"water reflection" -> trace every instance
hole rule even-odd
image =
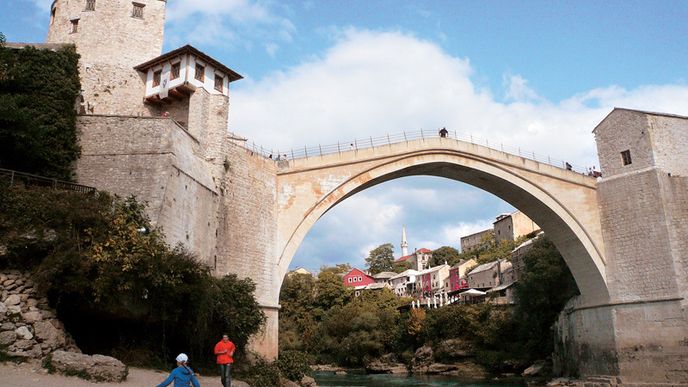
[[[525,385],[515,380],[505,381],[489,381],[483,382],[467,381],[463,381],[455,377],[435,375],[409,375],[369,374],[355,372],[350,372],[345,375],[336,375],[331,372],[317,372],[313,374],[318,386],[341,387],[374,387],[397,386],[438,387],[454,386],[471,387],[510,387],[523,386]]]

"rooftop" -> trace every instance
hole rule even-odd
[[[133,68],[140,71],[144,71],[149,68],[164,62],[170,59],[181,55],[188,54],[194,55],[200,58],[220,71],[226,73],[229,79],[229,82],[235,81],[243,78],[243,77],[213,58],[190,45],[186,45],[159,56],[139,65]]]
[[[607,120],[614,112],[619,111],[625,111],[639,113],[649,115],[668,117],[675,118],[684,119],[688,119],[688,116],[685,116],[673,114],[657,112],[639,110],[633,109],[614,107],[612,111],[603,119],[600,122],[592,131],[593,134],[603,122]]]

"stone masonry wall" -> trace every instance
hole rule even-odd
[[[220,201],[218,187],[210,171],[212,167],[198,156],[200,143],[171,119],[90,115],[79,117],[77,126],[80,133],[81,156],[76,165],[77,180],[82,184],[89,185],[126,197],[132,195],[147,202],[147,212],[152,222],[163,229],[167,242],[173,245],[181,243],[196,253],[202,261],[213,267],[215,263],[215,253]]]
[[[54,310],[49,307],[47,299],[37,294],[34,284],[28,275],[15,271],[0,272],[0,349],[11,356],[22,358],[40,358],[56,350],[61,349],[74,352],[80,352],[73,340],[65,330],[62,324],[57,318]]]
[[[118,0],[96,1],[95,11],[86,11],[84,0],[57,0],[54,7],[55,15],[49,26],[47,43],[71,43],[76,45],[77,51],[80,55],[80,73],[83,91],[85,113],[100,114],[151,115],[143,101],[145,89],[143,76],[136,71],[134,67],[160,55],[162,49],[166,2],[161,0],[137,0],[137,3],[144,4],[143,18],[132,17],[133,3],[128,0]],[[73,32],[73,20],[78,20],[77,32]]]
[[[651,129],[652,140],[654,147],[654,156],[658,167],[674,176],[681,175],[679,176],[688,177],[688,150],[688,119],[682,117],[655,115],[648,115],[648,124]]]

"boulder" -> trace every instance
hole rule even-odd
[[[300,381],[299,383],[301,387],[317,387],[317,383],[316,383],[315,379],[309,376],[305,375]]]
[[[434,350],[434,354],[435,358],[440,359],[444,361],[459,360],[475,356],[474,350],[470,344],[461,339],[448,339],[439,343]]]
[[[10,306],[19,305],[21,301],[21,299],[20,295],[16,294],[11,294],[13,295],[8,296],[4,303],[9,309]]]
[[[29,329],[25,326],[21,326],[15,330],[17,336],[25,340],[29,340],[33,339],[34,336]]]
[[[49,361],[50,367],[53,371],[68,375],[75,375],[87,379],[102,382],[121,382],[126,379],[128,372],[127,367],[120,361],[112,357],[100,355],[95,355],[91,356],[72,352],[60,351],[56,351],[51,354]]]
[[[532,365],[524,370],[522,374],[523,377],[532,377],[540,375],[543,371],[546,365],[546,361],[537,361]]]
[[[3,331],[5,332],[0,332],[0,346],[7,346],[15,342],[17,338],[17,335],[15,331]]]
[[[281,377],[280,380],[280,387],[300,387],[299,384],[293,381]]]
[[[42,316],[40,312],[34,311],[29,311],[31,312],[22,313],[22,319],[23,319],[25,323],[29,323],[31,324],[36,322],[42,320]]]
[[[415,351],[414,358],[413,360],[414,364],[428,364],[432,362],[433,356],[433,351],[432,347],[426,345],[419,348]]]
[[[56,328],[48,321],[39,321],[34,324],[34,333],[38,340],[48,345],[53,348],[58,347],[65,345],[66,341],[64,333]]]
[[[481,366],[470,361],[465,361],[451,364],[433,363],[426,365],[422,365],[414,366],[412,372],[419,374],[438,374],[455,376],[462,379],[482,380],[488,378],[489,376],[488,372]]]
[[[406,366],[402,363],[387,363],[379,360],[375,360],[366,364],[365,368],[367,373],[380,374],[407,374],[408,370]]]

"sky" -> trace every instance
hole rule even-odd
[[[245,77],[231,85],[229,129],[258,144],[284,153],[289,149],[422,129],[434,131],[441,127],[464,134],[567,161],[581,169],[598,164],[592,128],[615,107],[688,115],[688,1],[554,1],[457,1],[348,0],[340,1],[168,0],[164,52],[190,43]],[[312,269],[343,262],[362,268],[368,251],[383,243],[393,243],[398,257],[401,227],[406,225],[410,248],[458,247],[461,236],[490,227],[496,215],[515,210],[509,204],[492,195],[462,183],[434,177],[408,177],[381,184],[345,200],[320,219],[306,237],[290,266]],[[42,42],[46,36],[51,0],[1,0],[0,31],[12,42]]]

